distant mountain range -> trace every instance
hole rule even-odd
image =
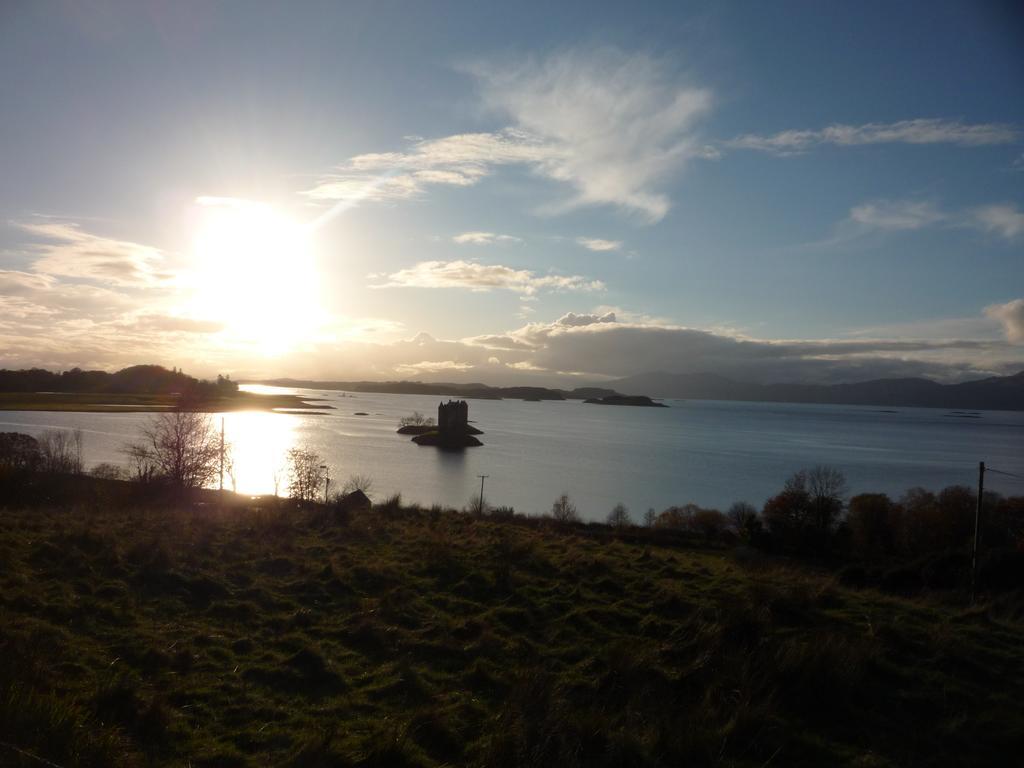
[[[583,387],[567,390],[527,386],[496,387],[480,383],[461,383],[402,381],[318,381],[281,378],[253,382],[267,385],[316,389],[399,394],[416,394],[481,399],[558,400],[600,398],[619,394],[613,390],[601,387]]]
[[[1016,374],[945,385],[921,378],[881,379],[854,383],[827,385],[805,384],[760,384],[744,383],[713,374],[674,374],[663,372],[644,373],[605,383],[619,392],[665,398],[702,399],[885,406],[894,407],[928,407],[977,410],[1024,410],[1024,371]]]

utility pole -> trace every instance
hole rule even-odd
[[[225,419],[222,415],[221,424],[220,444],[219,453],[219,490],[222,494],[224,487],[223,481],[224,479],[225,439]]]
[[[324,503],[326,504],[328,501],[329,485],[330,481],[329,472],[329,465],[320,465],[320,468],[325,470],[325,490]]]
[[[986,470],[985,464],[983,461],[979,463],[979,472],[977,500],[972,550],[971,569],[971,602],[974,603],[976,596],[976,586],[977,562],[980,527],[980,519],[982,510],[984,486],[984,478]]]
[[[478,514],[482,516],[483,512],[484,488],[484,482],[490,475],[480,475],[478,476],[481,480],[481,485],[479,502],[478,509]]]

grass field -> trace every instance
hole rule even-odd
[[[841,589],[825,575],[766,561],[755,553],[709,549],[642,530],[619,536],[603,526],[560,528],[540,521],[498,522],[437,510],[406,510],[393,503],[338,521],[330,512],[111,510],[100,503],[91,509],[0,510],[0,765],[40,766],[37,756],[57,765],[258,766],[578,766],[783,765],[914,766],[1011,764],[1024,747],[1024,630],[985,611]]]
[[[78,412],[158,412],[172,409],[178,405],[178,395],[144,394],[75,393],[12,393],[2,392],[0,396],[0,411],[55,411]],[[231,395],[210,397],[190,409],[209,413],[246,410],[305,409],[313,411],[332,408],[294,395],[271,395],[240,392]]]

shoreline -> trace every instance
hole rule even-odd
[[[144,394],[35,392],[23,393],[5,393],[0,393],[0,411],[27,411],[105,413],[134,413],[145,412],[158,413],[172,410],[177,407],[180,398],[176,395]],[[335,408],[331,405],[321,404],[319,399],[287,394],[259,394],[240,392],[229,396],[220,396],[209,398],[194,405],[194,411],[205,413],[213,413],[242,411],[322,413]]]

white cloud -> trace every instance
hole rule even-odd
[[[422,192],[422,185],[412,175],[404,174],[370,177],[352,174],[325,177],[312,189],[304,193],[314,200],[336,201],[351,204],[363,202],[381,202],[411,198]]]
[[[991,205],[975,209],[971,214],[975,226],[986,231],[994,232],[1007,239],[1012,239],[1024,233],[1024,212],[1017,210],[1015,206],[1004,204],[999,205]]]
[[[1008,341],[1015,344],[1024,344],[1024,299],[1016,299],[1003,304],[997,304],[986,307],[985,314],[1001,323]]]
[[[460,244],[488,245],[506,243],[521,243],[522,239],[511,235],[499,234],[488,232],[473,231],[455,235],[452,239],[455,243]]]
[[[655,222],[669,210],[669,199],[657,190],[662,181],[677,174],[688,159],[701,153],[695,124],[711,109],[711,91],[685,84],[662,63],[643,54],[628,55],[614,48],[591,50],[576,49],[540,60],[474,66],[469,69],[480,81],[484,103],[500,114],[508,115],[519,128],[540,139],[551,151],[537,169],[542,174],[574,186],[577,195],[565,205],[611,204],[634,211]]]
[[[166,332],[177,332],[201,334],[216,333],[224,329],[225,323],[220,321],[181,316],[157,314],[141,314],[126,323],[126,327],[135,330],[161,333]]]
[[[569,312],[554,321],[554,325],[566,327],[574,327],[590,325],[600,323],[614,323],[618,321],[614,312],[609,312],[602,314],[580,314]]]
[[[340,166],[337,173],[321,177],[316,186],[304,193],[312,199],[352,203],[403,200],[419,196],[431,185],[471,186],[490,174],[495,166],[514,164],[532,164],[544,161],[552,152],[535,138],[522,131],[507,129],[499,132],[460,134],[442,138],[415,141],[407,152],[370,153],[356,156]]]
[[[931,202],[916,200],[874,200],[854,207],[850,210],[849,219],[865,230],[911,231],[934,226],[973,229],[996,234],[1008,240],[1024,235],[1024,213],[1011,204],[995,204],[959,211],[942,210]]]
[[[892,230],[914,230],[935,224],[944,220],[947,217],[930,202],[907,200],[902,201],[880,200],[853,207],[850,212],[850,219],[869,228]]]
[[[891,123],[871,123],[859,125],[834,124],[819,130],[789,130],[766,136],[746,134],[724,143],[733,148],[763,151],[782,155],[799,153],[822,145],[853,146],[892,143],[915,144],[950,144],[962,146],[977,146],[1007,144],[1020,140],[1020,133],[1014,126],[997,123],[983,123],[973,124],[938,118],[905,120]]]
[[[621,249],[622,245],[621,241],[603,239],[599,238],[577,237],[576,243],[589,250],[598,252],[617,251]]]
[[[113,239],[85,232],[75,223],[48,221],[17,223],[18,228],[51,242],[41,243],[30,247],[32,251],[40,255],[33,265],[33,270],[37,273],[95,280],[122,286],[143,286],[156,284],[164,277],[156,271],[164,257],[159,249],[138,243]]]
[[[489,291],[493,289],[511,290],[527,295],[532,295],[542,289],[562,292],[567,291],[602,291],[605,286],[599,281],[578,276],[538,275],[528,270],[519,270],[501,265],[487,265],[459,260],[451,261],[426,261],[388,275],[371,275],[371,278],[385,278],[386,282],[369,286],[373,288],[408,287],[437,288],[465,288],[475,291]]]
[[[0,295],[8,296],[33,292],[48,289],[54,284],[55,280],[50,276],[11,270],[0,270]]]
[[[402,374],[435,373],[445,371],[464,371],[475,367],[471,364],[449,360],[443,361],[423,361],[416,363],[406,364],[402,364],[395,367],[395,371]]]
[[[939,378],[956,378],[998,368],[1012,369],[1022,365],[1014,350],[999,340],[947,339],[764,340],[653,321],[621,321],[611,314],[568,314],[550,323],[531,323],[502,335],[463,339],[465,345],[504,350],[503,360],[530,364],[532,370],[584,373],[596,377],[618,377],[640,372],[663,370],[675,373],[714,373],[752,381],[844,381],[882,377],[930,375]]]
[[[708,148],[697,141],[696,124],[711,108],[710,91],[684,84],[662,63],[642,54],[629,55],[615,49],[569,51],[545,59],[495,65],[477,64],[466,69],[479,80],[483,105],[513,123],[500,131],[462,134],[414,142],[407,151],[363,154],[352,158],[305,193],[313,199],[352,202],[408,199],[437,184],[471,186],[501,166],[526,165],[540,176],[570,185],[575,195],[554,207],[555,212],[584,205],[614,205],[653,221],[663,218],[671,204],[660,188],[663,182],[677,175],[689,158],[709,155]]]

